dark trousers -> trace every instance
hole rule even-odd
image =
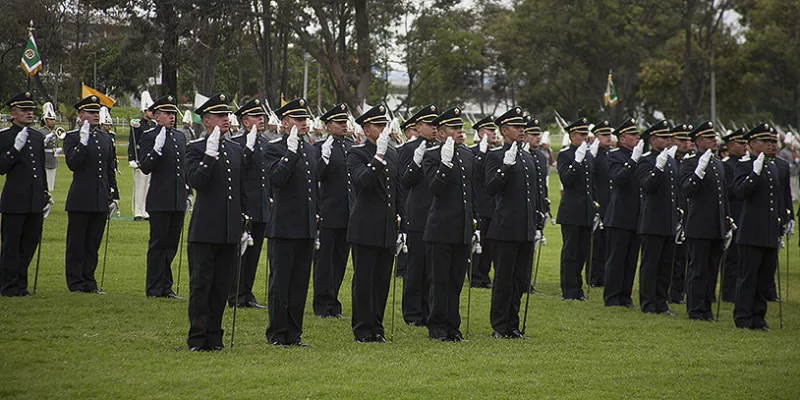
[[[149,212],[150,235],[147,256],[146,285],[146,295],[158,297],[172,294],[173,276],[171,269],[171,264],[178,251],[179,241],[184,222],[185,212]]]
[[[689,317],[697,319],[713,318],[711,304],[715,294],[717,274],[723,251],[723,240],[687,239],[689,259],[689,266],[687,280],[687,295],[686,306]]]
[[[471,285],[474,287],[481,287],[491,283],[490,272],[493,258],[493,247],[491,244],[492,240],[487,238],[488,231],[491,221],[491,217],[481,216],[479,224],[479,229],[481,232],[481,242],[482,254],[473,254]]]
[[[2,241],[0,248],[0,294],[7,296],[15,296],[27,292],[28,267],[33,257],[42,233],[43,213],[29,213],[27,214],[2,214],[2,220],[0,224],[0,234]]]
[[[428,259],[432,261],[429,273],[430,291],[430,316],[427,324],[430,338],[441,338],[461,336],[460,327],[461,320],[459,310],[460,296],[465,280],[465,276],[470,260],[470,245],[464,244],[452,244],[427,242]]]
[[[68,212],[68,222],[66,242],[66,255],[65,259],[66,269],[66,280],[69,290],[74,292],[78,291],[89,292],[97,289],[97,284],[94,275],[98,262],[98,251],[101,244],[107,220],[107,213],[97,212]]]
[[[640,248],[640,238],[636,231],[610,227],[605,227],[608,253],[605,270],[604,305],[609,306],[621,306],[632,305],[632,292]]]
[[[758,247],[745,245],[739,245],[741,261],[737,284],[736,301],[734,312],[734,320],[737,327],[742,328],[752,328],[757,329],[768,326],[765,320],[769,288],[769,282],[773,280],[773,276],[778,264],[779,248]]]
[[[397,277],[403,278],[405,275],[406,267],[408,260],[408,256],[407,252],[401,252],[397,256],[396,262],[395,275]]]
[[[202,348],[223,347],[223,336],[222,321],[232,271],[235,267],[238,246],[234,244],[219,244],[192,242],[187,242],[187,251],[189,267],[190,288],[188,314],[190,323],[190,328],[187,340],[188,347],[198,347]]]
[[[354,269],[352,284],[352,329],[356,339],[369,339],[375,336],[384,334],[383,321],[391,279],[393,256],[394,249],[352,244],[353,265]]]
[[[338,295],[343,281],[350,251],[350,246],[347,240],[347,229],[336,229],[320,227],[319,232],[320,246],[316,253],[316,258],[314,266],[314,290],[313,305],[314,313],[319,316],[334,316],[342,314],[342,306],[338,299]]]
[[[562,295],[563,299],[578,299],[583,297],[581,273],[587,261],[590,243],[591,227],[585,226],[565,225],[561,225],[563,244],[561,254],[560,272]]]
[[[429,301],[428,297],[430,288],[428,280],[430,265],[426,252],[426,245],[422,238],[423,232],[407,232],[408,261],[404,278],[403,285],[402,311],[404,320],[407,324],[418,323],[424,324],[428,321],[429,307]]]
[[[670,282],[669,299],[671,302],[679,304],[683,302],[685,290],[686,274],[688,267],[687,244],[685,243],[675,245],[675,253]]]
[[[252,291],[254,284],[257,270],[263,247],[266,223],[250,221],[250,223],[253,245],[248,247],[241,259],[241,270],[239,275],[238,294],[238,301],[240,305],[249,302],[256,302],[256,299]],[[232,283],[228,295],[228,303],[232,306],[236,303],[237,299],[236,272],[234,268],[232,279]]]
[[[605,266],[608,252],[607,247],[607,231],[604,229],[598,229],[594,232],[593,251],[591,269],[589,273],[585,274],[586,278],[587,284],[597,287],[602,287],[605,283]]]
[[[735,302],[736,297],[738,274],[739,276],[740,262],[740,253],[739,246],[735,243],[735,231],[734,233],[734,237],[730,246],[725,254],[724,265],[724,274],[721,278],[721,297],[723,301],[730,302]]]
[[[517,242],[496,240],[491,243],[494,247],[493,252],[494,256],[495,276],[492,294],[490,313],[490,320],[493,330],[501,333],[508,333],[519,328],[519,313],[522,295],[530,288],[530,274],[532,266],[534,247],[534,242]]]
[[[642,244],[640,274],[639,279],[640,303],[641,310],[646,313],[662,313],[668,311],[667,298],[672,266],[672,259],[675,245],[673,236],[640,235]]]
[[[308,290],[314,246],[314,239],[299,239],[269,238],[268,243],[268,254],[271,271],[268,296],[269,323],[266,330],[266,337],[269,342],[276,342],[284,344],[296,343],[301,340],[304,309]]]

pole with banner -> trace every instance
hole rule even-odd
[[[21,61],[21,66],[28,76],[27,83],[27,90],[30,91],[30,81],[32,77],[42,69],[42,63],[41,59],[33,34],[34,29],[33,20],[31,20],[28,30],[29,36]]]

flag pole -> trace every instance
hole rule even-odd
[[[29,27],[28,26],[29,40],[31,36],[32,37],[34,29],[34,24],[33,20],[30,20]],[[27,74],[27,91],[30,91],[31,82],[31,78],[30,74]]]

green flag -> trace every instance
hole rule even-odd
[[[612,79],[612,74],[610,70],[607,81],[607,86],[606,90],[604,94],[604,104],[610,107],[614,107],[618,103],[618,99],[617,95]]]
[[[42,68],[42,64],[39,52],[34,38],[32,33],[31,33],[21,60],[21,65],[29,77],[33,76]]]

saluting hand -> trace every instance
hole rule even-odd
[[[88,121],[84,121],[82,127],[81,125],[80,134],[80,143],[85,146],[89,145],[88,144],[90,129],[90,125]]]
[[[381,157],[385,155],[388,148],[389,136],[389,129],[385,129],[379,136],[376,142],[376,155],[380,155]]]
[[[711,149],[707,149],[705,153],[699,158],[697,166],[695,170],[695,174],[701,179],[703,179],[705,175],[705,171],[710,161],[712,154]]]
[[[159,156],[162,155],[162,151],[165,144],[166,138],[166,129],[167,128],[163,127],[162,128],[157,136],[156,136],[153,149]]]
[[[254,124],[249,132],[246,137],[246,147],[251,151],[255,151],[255,146],[258,133],[257,128],[258,127]]]
[[[449,167],[453,166],[452,160],[454,155],[454,141],[452,137],[447,137],[447,138],[441,150],[441,159],[442,163]]]
[[[324,161],[327,165],[329,162],[332,150],[332,146],[334,142],[334,140],[333,136],[329,134],[325,141],[324,142],[321,147],[321,154]]]
[[[413,156],[413,160],[415,164],[420,168],[425,153],[427,148],[426,142],[423,140],[420,144],[415,150]]]
[[[17,133],[15,140],[14,147],[18,152],[22,150],[22,149],[25,145],[28,139],[28,128],[24,127],[21,131]]]
[[[484,134],[480,141],[479,146],[479,151],[484,154],[487,152],[488,148],[488,142],[489,134]]]
[[[669,155],[668,151],[664,150],[657,156],[656,161],[656,167],[661,171],[663,171],[669,157]]]
[[[575,162],[580,163],[585,159],[586,154],[588,147],[588,146],[585,141],[576,149],[575,154]]]
[[[219,145],[220,131],[219,127],[215,127],[211,134],[207,136],[205,154],[214,158],[219,158]]]
[[[599,140],[600,139],[596,138],[595,139],[591,146],[589,150],[593,157],[596,156],[599,150]]]
[[[753,171],[756,175],[760,175],[761,172],[763,168],[765,156],[765,155],[762,151],[753,163]]]
[[[526,152],[530,153],[530,144],[527,142],[525,142],[522,146],[522,150]]]
[[[294,153],[296,153],[299,146],[299,143],[298,130],[296,126],[293,126],[287,139],[287,146],[288,150]]]
[[[504,156],[503,162],[505,165],[512,166],[516,164],[516,160],[518,151],[517,142],[513,142],[508,150],[505,151]]]
[[[677,151],[677,145],[674,145],[668,149],[667,152],[669,156],[670,157],[674,159]]]
[[[638,161],[642,156],[644,148],[644,141],[640,140],[634,148],[633,147],[631,158],[632,158],[634,162],[639,162]]]

